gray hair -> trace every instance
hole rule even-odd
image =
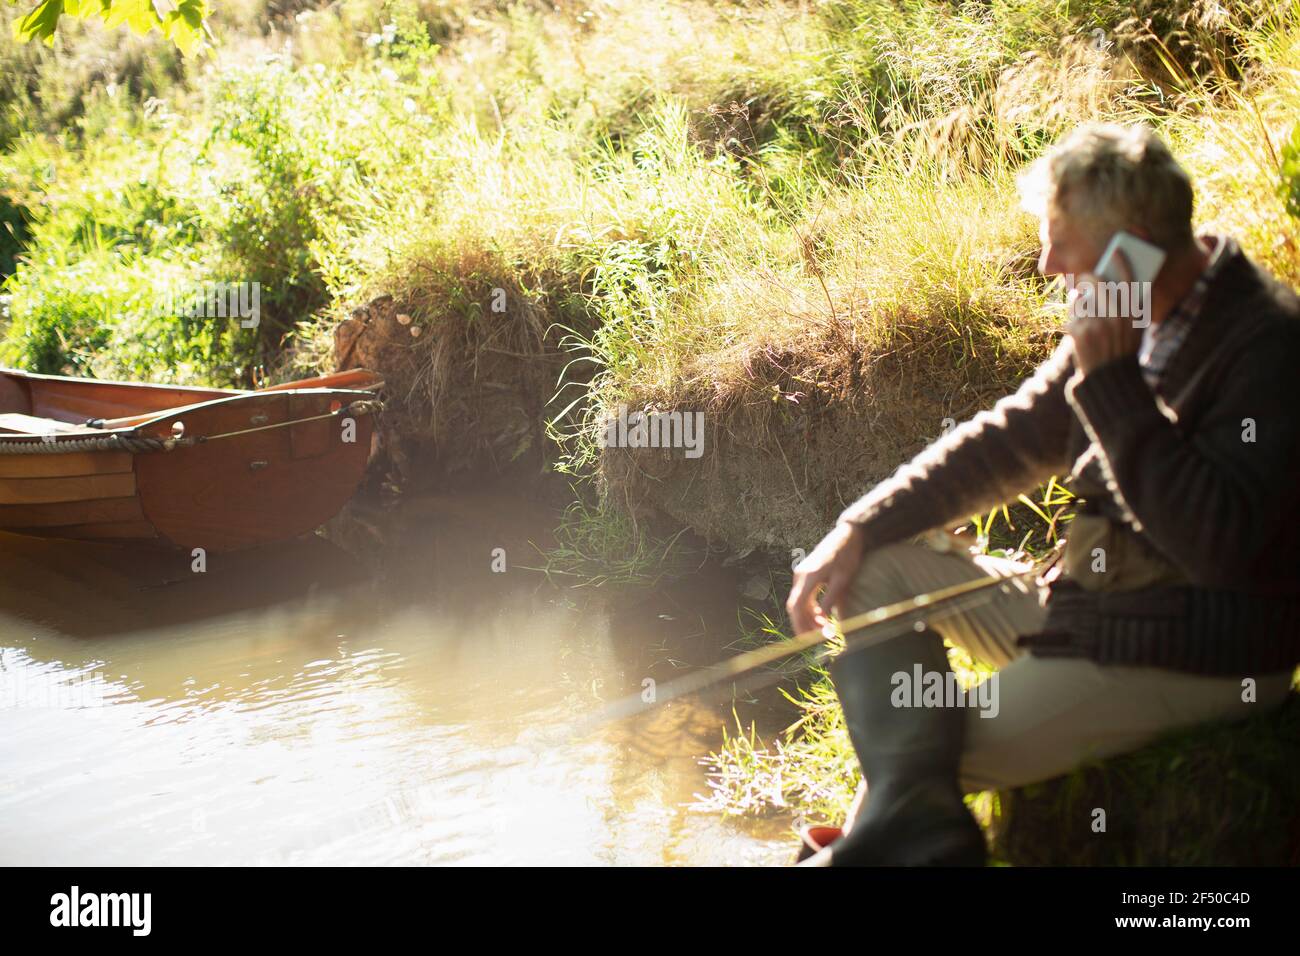
[[[1040,217],[1056,212],[1075,220],[1101,243],[1116,231],[1133,225],[1144,227],[1154,243],[1170,252],[1183,250],[1194,242],[1192,227],[1193,191],[1189,175],[1150,126],[1093,123],[1079,126],[1029,167],[1019,180],[1024,209]]]

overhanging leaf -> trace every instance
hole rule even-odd
[[[22,43],[34,38],[39,38],[51,45],[53,41],[53,36],[59,19],[64,11],[65,5],[64,0],[46,0],[25,17],[13,21],[13,31],[15,39]]]

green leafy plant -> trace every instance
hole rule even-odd
[[[1279,192],[1283,199],[1288,213],[1293,217],[1300,218],[1300,123],[1296,123],[1281,150],[1281,181],[1279,185]]]
[[[65,15],[80,19],[88,19],[98,16],[110,28],[125,24],[138,34],[144,35],[155,29],[187,54],[193,52],[204,36],[204,23],[209,11],[207,0],[45,0],[26,15],[13,21],[13,36],[22,43],[36,38],[52,45],[60,19]],[[9,0],[16,5],[20,0]]]

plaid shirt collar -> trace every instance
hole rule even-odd
[[[1145,329],[1138,356],[1143,376],[1153,391],[1158,391],[1168,364],[1185,340],[1201,311],[1208,289],[1236,248],[1236,242],[1229,237],[1208,236],[1202,237],[1212,245],[1207,265],[1188,292],[1174,307],[1162,322],[1149,324]]]

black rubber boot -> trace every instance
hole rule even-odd
[[[891,701],[896,686],[893,674],[907,673],[909,685],[915,678],[915,665],[919,664],[923,674],[938,673],[946,683],[950,668],[941,637],[932,631],[913,632],[841,654],[831,664],[831,674],[868,788],[865,806],[848,833],[830,845],[830,865],[934,865],[983,866],[988,854],[982,831],[964,804],[957,780],[966,716],[964,707],[895,707]]]

